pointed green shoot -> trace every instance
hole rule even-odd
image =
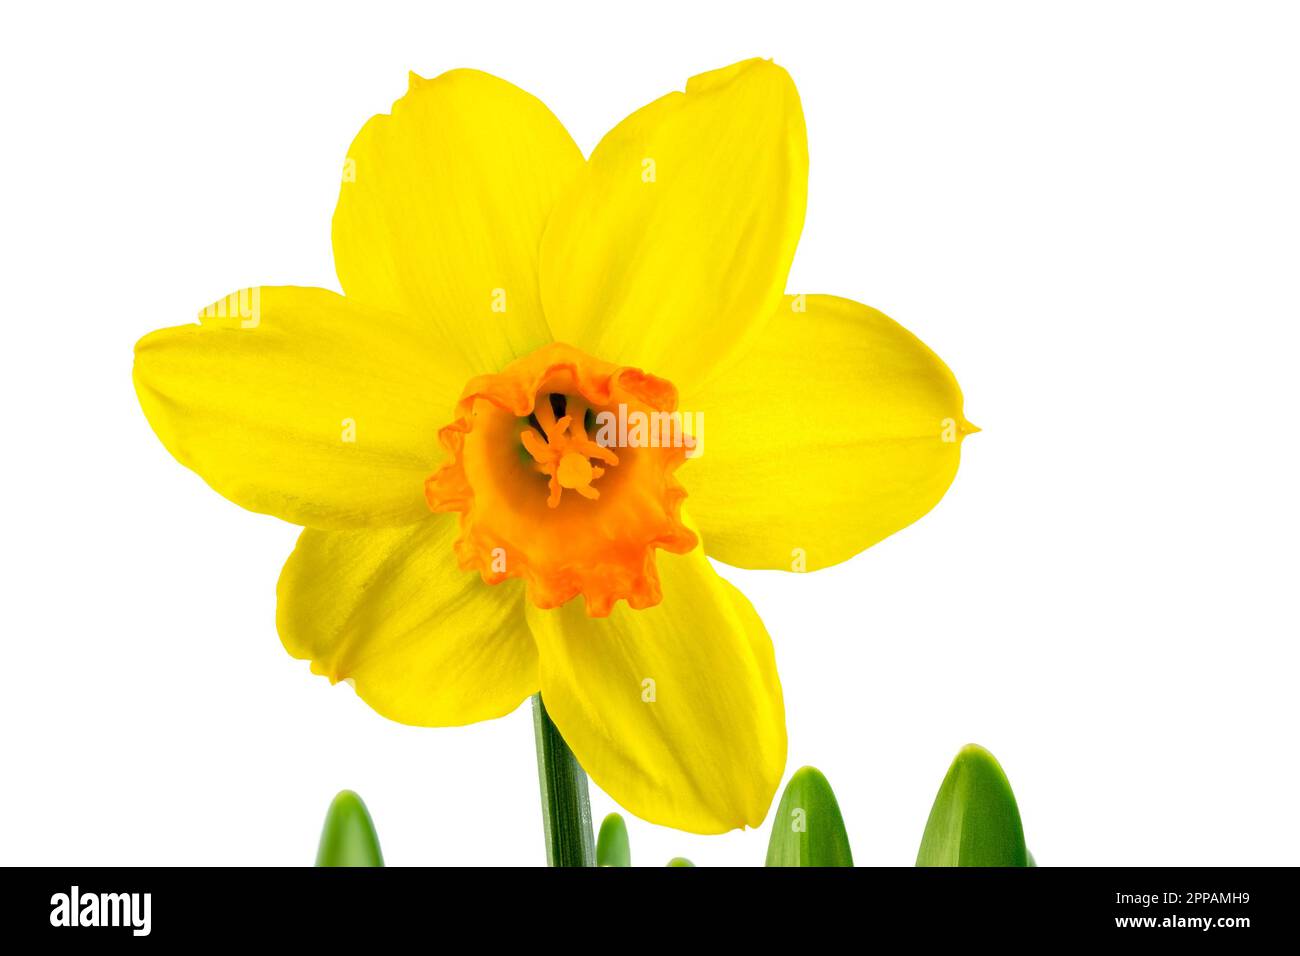
[[[851,867],[853,863],[849,842],[838,804],[829,783],[819,770],[806,766],[796,772],[786,787],[775,816],[765,866],[774,867]]]
[[[972,744],[964,747],[953,762],[938,792],[928,819],[916,861],[916,866],[940,866],[1026,867],[1029,863],[1018,807],[1008,780],[996,759],[982,747]]]
[[[668,862],[667,867],[686,867],[693,868],[696,866],[689,860],[682,857],[675,857]]]
[[[327,813],[322,832],[316,862],[317,867],[380,867],[384,865],[379,842],[370,816],[364,803],[356,793],[345,789],[335,797]]]
[[[596,857],[597,865],[601,867],[630,867],[630,847],[627,829],[623,818],[617,813],[610,813],[603,821],[597,838]]]

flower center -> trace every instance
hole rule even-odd
[[[459,512],[461,535],[455,545],[461,568],[478,571],[489,585],[517,577],[525,581],[529,599],[542,608],[557,607],[581,593],[591,616],[606,616],[619,599],[638,609],[656,605],[662,598],[655,562],[655,548],[683,554],[696,546],[696,536],[681,522],[680,511],[685,492],[672,474],[685,459],[684,447],[611,447],[613,430],[597,424],[617,412],[668,415],[676,411],[677,391],[669,382],[639,370],[606,363],[557,342],[512,363],[496,374],[479,376],[468,383],[457,406],[455,419],[438,433],[450,459],[425,482],[426,501],[434,512]]]
[[[543,402],[535,402],[536,409],[530,417],[530,428],[520,432],[520,441],[533,459],[535,470],[549,477],[547,505],[556,509],[562,498],[562,489],[570,489],[589,499],[599,499],[599,493],[590,483],[604,474],[606,469],[591,465],[592,457],[611,466],[618,465],[618,456],[590,439],[586,429],[586,416],[589,408],[582,396],[572,397],[552,393]]]

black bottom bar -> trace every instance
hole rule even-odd
[[[558,912],[572,911],[571,940],[605,941],[582,949],[603,950],[618,939],[659,947],[711,938],[730,943],[751,938],[771,940],[793,934],[821,946],[845,933],[862,943],[900,938],[921,945],[939,939],[991,942],[1054,939],[1186,943],[1210,942],[1236,948],[1259,941],[1288,940],[1296,935],[1295,869],[1195,868],[971,870],[868,869],[701,869],[639,868],[617,870],[247,869],[10,869],[0,904],[7,936],[75,937],[84,943],[154,939],[170,941],[323,943],[370,942],[414,935],[435,951],[442,947],[554,938]]]

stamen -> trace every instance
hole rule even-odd
[[[535,413],[529,413],[528,420],[529,424],[535,429],[537,433],[545,437],[544,430]]]
[[[549,393],[544,401],[536,402],[534,411],[529,417],[530,424],[536,422],[543,435],[529,429],[520,433],[520,442],[534,460],[534,470],[549,477],[547,505],[552,508],[558,508],[564,489],[572,490],[590,500],[599,499],[599,492],[590,484],[605,473],[605,469],[593,466],[590,459],[595,458],[613,467],[618,464],[617,455],[588,438],[585,423],[591,411],[582,396],[569,397],[560,393]]]

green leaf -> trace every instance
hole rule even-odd
[[[682,857],[675,857],[668,862],[667,867],[688,867],[693,868],[696,866],[689,860]]]
[[[384,865],[378,838],[371,818],[364,803],[356,793],[345,789],[335,797],[327,813],[322,832],[316,862],[317,867],[380,867]]]
[[[953,762],[939,790],[929,816],[916,861],[916,866],[943,866],[1026,867],[1029,863],[1019,811],[1010,784],[996,759],[982,747],[972,744],[964,747]]]
[[[597,838],[596,857],[597,865],[603,867],[630,867],[630,849],[628,833],[624,820],[618,813],[610,813],[603,821]]]
[[[837,801],[828,782],[821,772],[812,767],[803,767],[793,775],[784,792],[775,816],[766,859],[766,867],[851,867],[853,863],[849,842]]]

